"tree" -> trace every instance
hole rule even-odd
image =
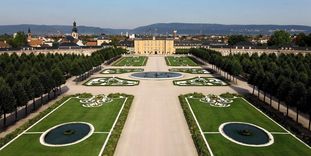
[[[295,44],[301,47],[303,47],[307,46],[308,35],[307,37],[304,33],[300,33],[300,34],[296,36],[295,40]]]
[[[285,46],[290,44],[291,42],[290,34],[287,32],[283,30],[279,30],[281,31],[275,31],[271,37],[270,38],[268,42],[268,45],[271,46]]]
[[[242,35],[233,35],[229,37],[228,41],[229,45],[233,46],[234,45],[238,44],[238,43],[247,41],[247,37],[246,37]]]
[[[2,79],[4,78],[0,78],[0,103],[1,109],[4,115],[3,122],[4,128],[6,125],[6,114],[12,112],[16,106],[16,101],[15,99],[12,91],[8,84]]]
[[[239,61],[237,60],[233,60],[232,63],[232,68],[230,73],[234,76],[238,76],[243,72],[243,68]]]
[[[16,48],[21,48],[23,46],[27,45],[27,37],[24,32],[17,32],[12,41],[12,46]]]
[[[36,75],[32,75],[30,78],[30,85],[33,89],[34,96],[33,97],[33,110],[37,109],[36,108],[35,103],[35,98],[41,96],[43,94],[44,90],[44,89],[39,79]]]
[[[278,103],[278,110],[280,110],[280,102],[285,100],[289,90],[292,84],[290,80],[286,79],[280,83],[278,88],[277,91],[277,96],[279,100]]]
[[[306,98],[305,96],[306,100],[305,107],[307,112],[308,112],[309,117],[309,121],[308,128],[309,130],[311,126],[311,87],[309,87],[306,94]]]
[[[306,89],[303,83],[299,82],[298,82],[294,84],[288,94],[287,99],[287,113],[286,113],[288,116],[288,105],[295,106],[296,108],[296,121],[298,122],[299,111],[300,105],[303,105],[304,99],[306,93]]]
[[[26,91],[25,91],[23,86],[22,83],[18,82],[16,82],[12,89],[13,91],[13,95],[14,93],[16,101],[15,114],[15,119],[17,122],[17,107],[24,106],[26,103],[27,105],[28,100],[27,96]]]
[[[59,68],[55,68],[52,72],[52,77],[55,82],[55,85],[58,87],[62,87],[60,86],[66,82],[64,81],[66,81],[64,76],[60,69]]]

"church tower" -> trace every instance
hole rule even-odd
[[[78,31],[76,24],[76,23],[74,20],[72,31],[72,36],[73,38],[78,39],[79,36]]]
[[[32,34],[30,28],[28,28],[27,40],[29,43],[32,39]]]

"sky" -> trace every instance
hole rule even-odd
[[[124,28],[129,29],[150,24],[159,23],[169,23],[173,22],[186,23],[206,23],[229,24],[284,24],[307,25],[311,26],[311,0],[1,0],[0,13],[0,25],[23,24],[69,25],[76,19],[78,25],[93,26],[105,28]]]

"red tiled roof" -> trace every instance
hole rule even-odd
[[[0,48],[10,48],[11,46],[7,43],[3,42],[5,41],[0,41]]]

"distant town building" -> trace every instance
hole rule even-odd
[[[111,43],[113,41],[109,38],[107,38],[103,36],[104,37],[101,37],[97,38],[97,46],[100,46]]]
[[[81,41],[83,40],[79,40],[79,38],[78,29],[75,21],[74,21],[71,35],[68,35],[58,41],[59,43],[59,48],[70,48],[68,49],[75,48],[79,48],[80,46],[84,46],[83,42]]]
[[[6,42],[8,41],[0,41],[0,48],[2,49],[11,48],[11,46]]]
[[[32,35],[31,29],[29,27],[28,29],[27,38],[28,46],[33,48],[52,47],[52,45],[49,41],[49,43],[47,43],[48,40],[44,38],[40,37],[34,38]]]
[[[97,45],[97,41],[87,41],[85,45],[86,46],[92,47],[96,47]]]
[[[182,40],[184,41],[175,41],[174,44],[175,49],[187,49],[196,48],[200,48],[202,46],[202,42],[200,41]]]
[[[173,33],[173,39],[176,39],[174,40],[178,39],[177,34],[177,30],[174,30]]]
[[[133,39],[131,40],[135,39],[135,34],[131,34],[129,37],[129,39]]]
[[[174,40],[170,38],[159,38],[153,37],[152,39],[148,38],[140,39],[135,39],[134,42],[134,53],[139,54],[174,54],[176,51],[174,47]]]
[[[131,40],[122,40],[124,41],[120,41],[118,45],[118,48],[122,48],[125,49],[130,53],[134,53],[134,42]]]
[[[77,26],[75,20],[73,24],[72,32],[71,36],[76,39],[80,38],[79,37]]]

